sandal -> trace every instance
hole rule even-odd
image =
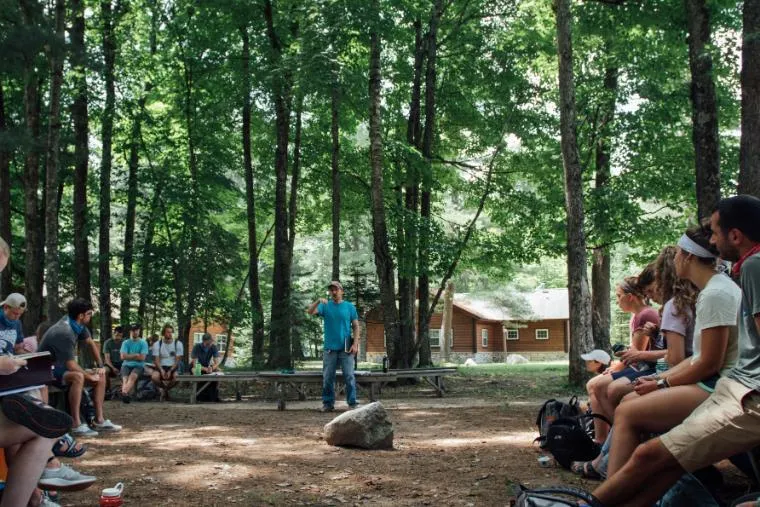
[[[53,448],[53,452],[56,457],[75,458],[81,457],[87,450],[87,445],[79,444],[74,437],[67,433],[57,441]],[[64,451],[64,446],[66,447]]]
[[[571,463],[571,471],[576,474],[584,478],[594,480],[603,480],[603,478],[599,472],[593,467],[592,461],[577,461]]]

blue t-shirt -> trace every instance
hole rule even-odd
[[[197,359],[200,364],[204,367],[208,367],[211,363],[211,359],[219,357],[220,354],[216,345],[212,345],[208,348],[204,347],[202,343],[197,343],[193,348],[191,352],[191,359]]]
[[[342,301],[339,305],[330,299],[327,303],[320,303],[317,308],[317,313],[324,319],[324,350],[345,350],[346,346],[346,341],[351,339],[351,324],[354,320],[358,320],[358,315],[355,306],[351,303],[347,301]]]
[[[134,340],[130,338],[123,341],[121,348],[121,353],[126,354],[140,354],[147,355],[148,351],[148,347],[147,343],[144,339]],[[131,367],[141,367],[145,364],[143,361],[133,360],[125,360],[122,364]]]
[[[4,311],[0,310],[0,355],[14,355],[14,346],[17,344],[22,343],[24,338],[20,320],[11,320],[6,317]]]

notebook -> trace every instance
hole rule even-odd
[[[53,376],[52,371],[53,365],[51,353],[47,351],[17,355],[13,358],[25,359],[27,364],[14,373],[9,375],[0,375],[0,396],[13,394],[39,388],[53,381]]]

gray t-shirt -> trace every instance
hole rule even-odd
[[[693,353],[694,319],[690,308],[685,308],[686,316],[677,316],[674,299],[670,299],[664,304],[662,313],[660,330],[663,332],[667,331],[677,333],[684,336],[685,357],[690,357]]]
[[[753,389],[760,390],[760,335],[754,320],[754,316],[760,313],[760,253],[747,258],[741,267],[740,280],[740,285],[742,289],[742,300],[738,326],[739,332],[739,357],[734,368],[726,375]]]
[[[77,336],[70,323],[67,315],[49,328],[43,337],[38,349],[40,351],[49,351],[53,358],[54,364],[59,367],[65,367],[65,363],[76,358],[76,345],[78,341],[84,341],[90,337],[89,331],[86,326]]]
[[[738,356],[738,332],[737,323],[741,300],[741,291],[729,277],[716,272],[700,292],[697,299],[693,347],[693,354],[691,358],[691,364],[695,363],[701,354],[702,330],[718,327],[727,327],[729,334],[723,363],[719,372],[721,376],[725,375],[734,365]]]

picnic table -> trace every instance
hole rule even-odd
[[[215,382],[234,383],[237,400],[241,400],[240,383],[245,381],[264,382],[272,384],[272,391],[277,399],[278,408],[283,410],[286,404],[287,388],[291,388],[296,391],[300,400],[306,399],[306,385],[311,384],[322,384],[322,370],[317,370],[288,372],[266,371],[235,372],[218,375],[181,375],[177,376],[177,381],[190,383],[190,404],[196,403],[198,394],[206,388],[209,382]],[[357,386],[367,387],[369,400],[375,401],[383,386],[402,378],[422,378],[432,386],[436,391],[437,396],[441,397],[446,392],[444,381],[445,376],[457,373],[456,368],[429,368],[425,369],[394,369],[386,372],[378,371],[356,370],[355,374]],[[342,372],[336,372],[336,379],[341,381],[343,377]]]

